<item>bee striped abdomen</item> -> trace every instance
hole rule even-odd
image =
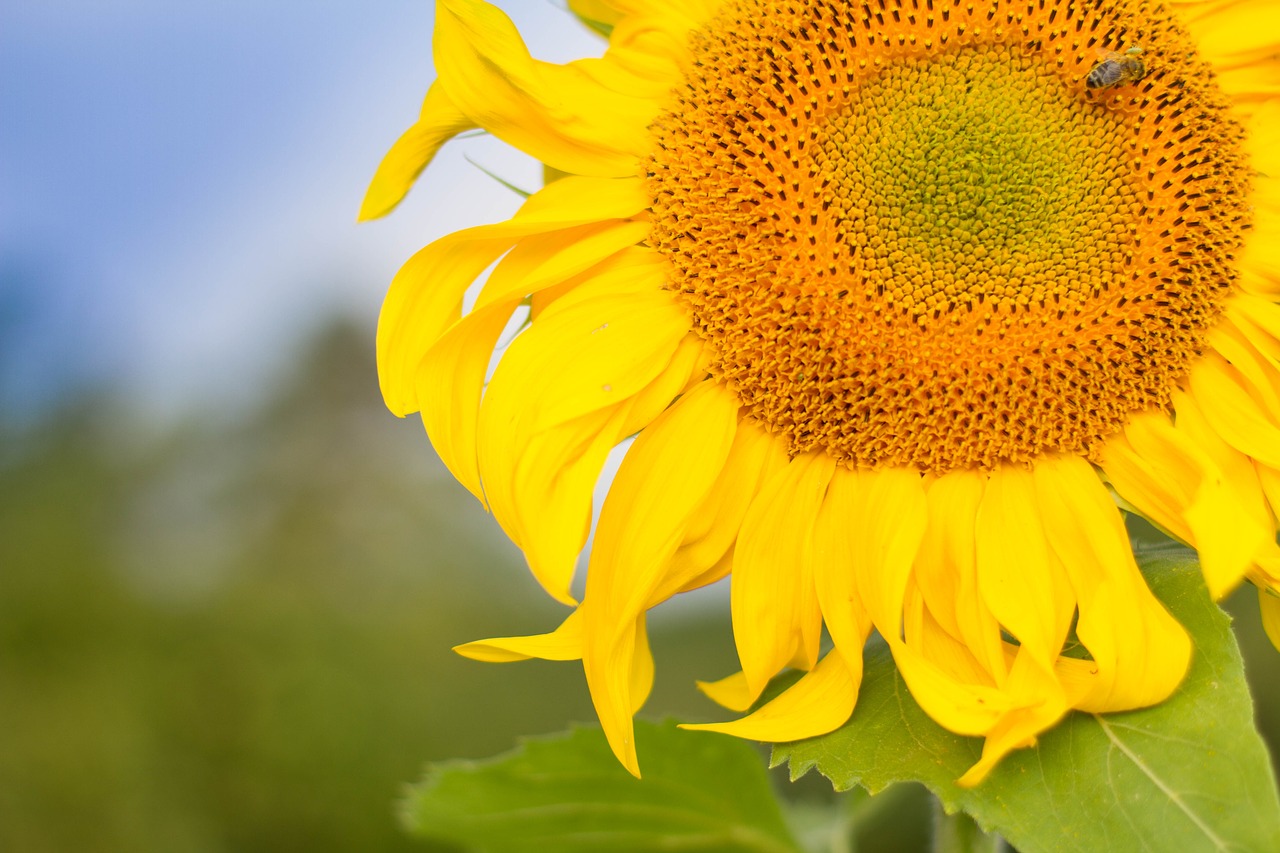
[[[1137,82],[1146,75],[1146,65],[1140,57],[1141,48],[1131,47],[1123,54],[1110,52],[1096,65],[1091,69],[1086,78],[1086,86],[1091,89],[1104,89],[1130,82]]]

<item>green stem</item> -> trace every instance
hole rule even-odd
[[[912,786],[906,785],[892,785],[874,796],[867,793],[865,789],[858,787],[840,796],[843,803],[840,819],[833,825],[829,838],[827,853],[858,853],[857,835],[858,828],[873,820],[878,813],[895,808],[904,797],[910,795]]]
[[[1008,849],[999,835],[985,835],[971,816],[960,811],[950,816],[946,814],[940,801],[935,798],[933,802],[933,824],[934,828],[932,853],[1004,853]]]

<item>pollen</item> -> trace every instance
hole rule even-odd
[[[711,372],[734,390],[749,417],[785,440],[792,455],[822,449],[850,466],[906,466],[928,473],[1029,461],[1050,451],[1089,454],[1137,412],[1167,406],[1235,280],[1235,255],[1249,223],[1242,131],[1187,33],[1162,9],[1146,2],[893,0],[867,2],[736,0],[694,35],[688,79],[653,128],[653,152],[645,164],[653,211],[649,242],[671,262],[671,283],[712,352]],[[1103,89],[1086,84],[1095,67],[1140,48],[1144,71]]]

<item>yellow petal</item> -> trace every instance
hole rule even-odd
[[[446,141],[477,126],[453,102],[440,85],[431,85],[423,103],[418,121],[401,135],[381,161],[363,200],[358,219],[364,221],[383,216],[399,204],[419,175]]]
[[[614,406],[638,392],[660,374],[686,336],[690,322],[684,309],[664,289],[663,267],[651,251],[637,249],[633,255],[616,257],[551,306],[508,347],[488,384],[482,404],[479,431],[491,439],[520,444],[522,435],[533,435],[582,416]]]
[[[1190,372],[1190,387],[1205,416],[1216,432],[1237,449],[1273,467],[1280,467],[1280,426],[1272,420],[1248,391],[1238,369],[1219,358],[1203,357]]]
[[[1240,290],[1253,294],[1272,304],[1280,298],[1280,204],[1280,156],[1273,148],[1270,156],[1254,158],[1276,171],[1256,174],[1250,200],[1253,210],[1253,227],[1245,235],[1245,242],[1240,252]],[[1269,115],[1259,116],[1257,124],[1265,120],[1280,123],[1280,103],[1273,109],[1268,105]],[[1280,145],[1279,139],[1274,144]]]
[[[1222,470],[1201,445],[1160,411],[1132,416],[1123,433],[1108,440],[1100,453],[1106,478],[1129,505],[1164,529],[1199,550],[1202,570],[1211,594],[1219,598],[1236,585],[1252,563],[1257,538],[1244,536],[1240,521],[1249,515],[1234,495]],[[1195,401],[1175,393],[1175,403],[1181,402],[1184,420],[1194,416]]]
[[[821,501],[836,465],[833,458],[821,452],[799,456],[762,486],[746,514],[735,552],[731,591],[731,604],[735,642],[751,692],[758,696],[772,677],[791,663],[807,670],[816,662],[821,620],[811,572],[805,570],[810,564],[811,535]]]
[[[643,93],[657,100],[662,99],[681,82],[684,70],[690,64],[689,31],[713,13],[719,1],[684,3],[652,3],[642,2],[595,2],[571,3],[570,7],[590,26],[598,30],[609,27],[609,47],[605,55],[607,61],[583,70],[603,85],[633,95]],[[652,88],[636,89],[640,81],[653,81]]]
[[[921,598],[919,606],[928,610],[939,626],[953,637],[964,637],[957,610],[964,562],[973,563],[974,555],[973,534],[977,507],[981,496],[981,476],[968,476],[977,473],[961,469],[951,474],[962,476],[945,476],[933,481],[926,491],[929,502],[928,526],[913,568],[912,581]],[[950,495],[937,494],[957,482],[978,484],[977,491],[958,494],[960,500],[953,503]],[[948,479],[948,485],[939,489],[938,483]]]
[[[1280,593],[1259,587],[1258,591],[1260,611],[1263,625],[1267,635],[1276,649],[1280,651]]]
[[[850,519],[855,547],[854,570],[860,596],[880,633],[895,640],[900,637],[906,587],[927,526],[928,506],[920,474],[907,469],[887,468],[874,471],[858,471],[862,502],[855,517]]]
[[[993,471],[978,509],[976,537],[976,562],[978,587],[983,600],[1000,623],[1020,641],[1021,645],[1046,671],[1050,670],[1070,627],[1075,603],[1070,586],[1060,567],[1050,557],[1041,514],[1036,506],[1033,480],[1030,472],[1018,466],[1006,465]]]
[[[638,775],[630,710],[633,704],[628,677],[635,649],[634,633],[629,627],[652,603],[652,592],[661,586],[667,564],[683,537],[692,512],[702,503],[724,466],[737,428],[738,404],[731,394],[717,384],[706,382],[687,394],[640,434],[628,452],[609,491],[598,524],[587,577],[584,668],[595,707],[613,752],[630,772]]]
[[[672,19],[673,25],[686,30],[707,19],[723,4],[724,0],[569,0],[569,6],[574,11],[592,19],[610,23],[617,23],[627,17],[653,17]]]
[[[1101,448],[1100,455],[1105,476],[1127,505],[1179,540],[1192,545],[1195,538],[1184,516],[1185,511],[1193,502],[1209,463],[1185,437],[1175,431],[1165,412],[1153,411],[1132,416],[1124,431],[1109,438]]]
[[[860,556],[860,542],[853,520],[861,515],[866,501],[859,473],[843,467],[837,467],[832,476],[814,527],[812,554],[814,581],[822,616],[833,642],[847,661],[861,661],[865,642],[872,629],[871,617],[858,589],[855,567]]]
[[[928,610],[920,609],[920,619],[910,618],[908,639],[890,641],[897,666],[913,696],[925,711],[940,724],[957,733],[987,737],[982,758],[960,781],[965,786],[977,784],[1009,750],[1032,744],[1038,733],[1053,725],[1085,691],[1082,687],[1066,688],[1056,668],[1046,669],[1027,648],[1003,644],[1002,652],[1008,661],[1001,668],[1009,673],[1003,684],[997,687],[985,667],[928,616]],[[908,610],[919,595],[909,589]]]
[[[653,421],[675,398],[685,383],[687,365],[680,363],[681,347],[661,375],[626,402],[609,411],[593,412],[572,422],[556,426],[536,435],[526,446],[511,476],[499,480],[499,485],[511,484],[509,492],[504,492],[502,501],[494,500],[495,517],[503,507],[502,517],[514,528],[534,576],[556,599],[572,604],[569,589],[576,565],[576,557],[585,543],[588,533],[594,490],[607,455],[625,437]]]
[[[497,266],[486,283],[472,312],[445,331],[426,353],[419,367],[418,380],[422,419],[434,448],[454,476],[484,503],[476,455],[476,437],[481,395],[494,350],[514,311],[528,293],[538,293],[567,281],[578,283],[577,275],[636,242],[638,230],[647,228],[643,223],[614,221],[571,229],[517,245]]]
[[[1265,338],[1258,330],[1251,327],[1247,319],[1235,311],[1229,311],[1227,316],[1208,332],[1208,340],[1217,352],[1238,371],[1238,377],[1265,417],[1273,422],[1280,421],[1280,370],[1267,354],[1254,343],[1253,337]]]
[[[690,329],[680,341],[668,365],[659,378],[639,391],[634,398],[629,418],[624,426],[627,435],[634,435],[649,425],[657,415],[666,410],[672,403],[707,378],[708,374],[703,365],[707,347],[703,339]]]
[[[503,12],[482,0],[438,0],[433,54],[441,85],[474,123],[544,163],[573,174],[603,176],[633,176],[649,142],[648,128],[662,105],[657,99],[629,94],[643,88],[643,80],[626,92],[604,87],[593,76],[602,60],[591,59],[560,65],[533,60],[515,27]]]
[[[562,661],[580,659],[582,655],[583,641],[582,621],[580,611],[575,609],[554,632],[546,634],[529,636],[496,638],[472,642],[453,647],[455,652],[470,659],[487,662],[510,662],[533,658]]]
[[[703,724],[683,724],[680,728],[718,732],[738,737],[767,742],[791,741],[828,733],[846,722],[855,708],[861,677],[861,655],[852,666],[845,662],[838,650],[832,649],[811,671],[777,697],[746,717],[732,722]]]
[[[707,573],[718,565],[727,570],[732,562],[724,559],[734,545],[753,497],[765,479],[784,467],[788,461],[784,444],[755,424],[743,423],[739,427],[722,473],[702,506],[694,512],[684,540],[672,559],[667,583],[655,594],[662,599],[689,588],[695,583],[704,584],[718,579]]]
[[[1280,471],[1254,461],[1254,468],[1273,518],[1280,517]]]
[[[904,614],[904,636],[903,643],[961,683],[999,687],[988,667],[977,658],[967,646],[941,625],[927,606],[920,587],[914,577],[908,584]],[[1007,671],[1006,653],[996,626],[996,642],[1001,646],[997,650],[1001,657],[1000,668],[1002,677]]]
[[[976,562],[976,517],[987,477],[976,471],[956,470],[935,479],[927,484],[928,526],[913,572],[926,604],[940,624],[950,635],[962,641],[996,683],[1002,684],[1007,673],[1006,659],[998,621],[984,601],[979,590]]]
[[[1119,511],[1089,464],[1080,457],[1066,454],[1040,459],[1033,470],[1037,501],[1051,549],[1068,574],[1080,609],[1075,632],[1094,660],[1096,676],[1088,694],[1076,706],[1089,711],[1127,710],[1154,704],[1168,698],[1184,677],[1191,658],[1191,640],[1183,628],[1172,618],[1147,587],[1137,567]]]
[[[601,85],[611,88],[635,86],[637,82],[648,81],[649,85],[639,89],[628,90],[635,94],[645,94],[659,102],[665,102],[666,95],[681,83],[684,70],[691,60],[688,43],[688,27],[677,20],[659,16],[648,16],[643,18],[632,17],[615,26],[610,36],[610,44],[605,56],[607,62],[583,70],[592,75]],[[666,93],[661,90],[662,85],[667,87]]]
[[[697,687],[713,701],[730,710],[740,712],[746,711],[754,702],[756,698],[752,693],[745,675],[741,670],[731,675],[713,682],[697,681]]]
[[[533,326],[517,338],[503,358],[489,384],[488,394],[494,394],[509,360],[516,366],[523,398],[519,420],[531,431],[543,430],[606,407],[638,392],[661,373],[689,332],[691,322],[686,310],[664,287],[663,265],[646,262],[639,266],[621,269],[586,282],[547,309]],[[654,254],[643,250],[642,257]]]
[[[611,749],[618,761],[635,777],[640,778],[640,772],[634,738],[633,716],[637,698],[633,695],[636,645],[635,619],[629,623],[613,624],[606,629],[587,629],[589,635],[584,642],[583,664],[588,686],[596,713]]]
[[[655,672],[654,662],[650,647],[646,626],[646,618],[642,613],[635,621],[634,655],[630,673],[630,694],[632,702],[631,711],[633,715],[642,708],[652,690]]]
[[[638,245],[645,240],[650,230],[648,222],[627,220],[605,220],[576,228],[557,235],[558,240],[542,239],[553,244],[550,250],[542,250],[510,272],[503,272],[503,265],[522,247],[518,247],[494,270],[477,296],[473,310],[507,302],[571,282],[591,281],[611,272],[633,271],[643,276],[663,277],[664,264],[655,253]],[[552,304],[553,300],[542,304],[544,310]]]
[[[1278,43],[1277,36],[1280,32],[1280,11],[1271,0],[1171,0],[1170,5],[1186,24],[1197,44],[1197,48],[1211,61],[1216,57],[1228,56],[1237,51],[1249,52]]]
[[[1274,58],[1280,51],[1280,7],[1270,0],[1225,0],[1221,2],[1178,2],[1173,4],[1187,24],[1199,51],[1213,66],[1223,90],[1240,101],[1280,93],[1280,77],[1277,73]]]
[[[625,265],[584,283],[546,310],[540,319],[515,340],[496,369],[484,395],[477,426],[479,471],[491,511],[524,552],[534,574],[552,595],[565,602],[576,563],[589,529],[594,485],[609,451],[630,432],[637,419],[646,424],[668,406],[687,376],[666,371],[687,336],[688,320],[684,311],[662,287],[661,266],[648,260],[638,265]],[[651,386],[666,391],[642,398],[649,410],[638,412],[639,393]],[[653,259],[647,250],[638,256]]]
[[[981,758],[956,783],[962,787],[973,787],[980,783],[1010,751],[1034,745],[1039,734],[1056,724],[1070,708],[1067,696],[1058,683],[1044,673],[1039,664],[1027,650],[1023,649],[1019,653],[1010,673],[1009,688],[1015,696],[1015,707],[1001,716],[997,724],[987,732]]]
[[[589,535],[594,487],[611,451],[626,435],[622,427],[628,416],[625,404],[613,409],[598,411],[529,437],[518,445],[504,447],[502,454],[486,448],[481,457],[493,463],[493,469],[483,468],[490,508],[503,529],[522,552],[535,579],[556,600],[571,605],[575,603],[570,588],[580,555]]]
[[[1266,192],[1273,202],[1280,185],[1276,182],[1280,177],[1280,146],[1280,100],[1271,99],[1253,106],[1248,123],[1244,144],[1253,168],[1268,180],[1255,184],[1255,191]],[[1251,243],[1257,240],[1256,236],[1246,234],[1246,240]],[[1274,230],[1266,229],[1263,239],[1274,234]],[[1273,67],[1270,74],[1277,74]],[[1271,60],[1271,66],[1278,64]]]
[[[1188,437],[1212,462],[1216,474],[1212,483],[1201,488],[1206,496],[1188,511],[1188,518],[1197,536],[1231,539],[1231,545],[1219,544],[1217,550],[1235,556],[1231,564],[1217,558],[1222,565],[1206,566],[1205,571],[1211,594],[1219,598],[1234,588],[1251,564],[1269,556],[1280,560],[1280,551],[1275,542],[1275,522],[1259,471],[1261,465],[1230,445],[1212,428],[1198,402],[1189,395],[1179,391],[1174,393],[1173,401],[1177,410],[1177,429]],[[1226,573],[1227,565],[1234,565],[1234,573]]]
[[[690,58],[687,42],[688,30],[675,20],[651,16],[643,18],[631,17],[615,26],[609,37],[609,47],[602,61],[587,60],[572,64],[584,77],[602,89],[628,99],[646,98],[656,105],[664,104],[672,90],[678,87],[683,79],[683,70]]]
[[[732,570],[733,560],[733,551],[729,550],[724,553],[721,558],[702,572],[694,576],[679,586],[675,593],[692,591],[715,583],[729,576]],[[686,572],[688,564],[678,564],[673,556],[672,567],[672,574],[679,572]],[[660,594],[655,594],[655,598],[661,598]]]
[[[645,209],[649,204],[641,181],[568,177],[552,184],[530,197],[510,221],[458,231],[432,243],[412,257],[395,276],[385,300],[378,323],[377,352],[379,378],[386,405],[401,417],[419,409],[417,372],[423,356],[444,331],[460,317],[463,294],[482,271],[517,242],[528,237],[610,219],[626,219]]]
[[[1280,306],[1271,300],[1248,294],[1235,296],[1229,304],[1228,313],[1234,324],[1271,366],[1280,366]]]
[[[913,646],[896,639],[891,645],[895,662],[911,694],[924,711],[934,720],[949,730],[960,734],[974,736],[983,735],[994,727],[1010,707],[1010,701],[1003,690],[990,683],[968,681],[943,667],[947,660],[931,660]]]

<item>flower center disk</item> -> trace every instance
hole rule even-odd
[[[714,353],[713,372],[734,390],[751,417],[785,438],[793,455],[820,448],[851,465],[902,465],[933,473],[1031,460],[1046,451],[1088,452],[1138,410],[1165,406],[1229,291],[1242,232],[1247,226],[1247,170],[1227,104],[1179,24],[1144,3],[1041,2],[965,4],[944,0],[890,0],[862,3],[738,0],[696,34],[686,87],[656,124],[648,174],[654,214],[650,241],[673,265],[673,284]],[[1143,58],[1106,88],[1088,85],[1091,70],[1135,55]]]

